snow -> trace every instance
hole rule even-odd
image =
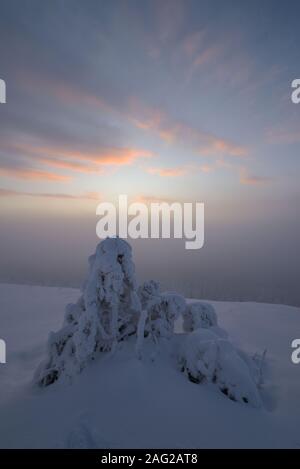
[[[255,407],[262,407],[261,399],[258,391],[259,377],[258,367],[256,362],[247,357],[247,355],[236,348],[228,340],[221,338],[210,328],[199,328],[186,336],[179,354],[179,364],[183,372],[185,372],[190,381],[199,383],[203,382],[213,383],[227,396],[232,400],[249,404]]]
[[[143,313],[147,316],[145,323],[145,335],[151,335],[152,339],[157,342],[161,338],[169,338],[173,336],[175,322],[184,312],[186,308],[186,301],[184,297],[174,292],[161,292],[159,283],[153,280],[150,280],[141,285],[138,290],[138,293]]]
[[[185,310],[183,314],[183,320],[184,318],[183,327],[184,331],[189,332],[193,331],[199,328],[205,328],[217,326],[217,315],[214,308],[211,304],[202,301],[200,302],[191,302]]]
[[[139,319],[137,330],[136,351],[137,356],[140,360],[142,357],[142,352],[145,335],[145,328],[147,317],[147,311],[146,309],[142,309]]]
[[[136,337],[130,337],[128,341],[122,342],[115,353],[93,361],[71,384],[59,381],[46,388],[37,388],[32,385],[33,375],[42,358],[46,358],[48,331],[60,329],[66,304],[77,302],[80,292],[72,289],[10,285],[2,284],[0,288],[0,337],[7,342],[7,363],[0,366],[1,391],[0,396],[0,446],[4,448],[89,448],[115,448],[138,447],[185,448],[300,447],[299,424],[300,366],[291,362],[291,343],[300,333],[300,309],[286,306],[250,303],[210,302],[217,314],[219,328],[228,332],[228,343],[232,344],[233,350],[244,350],[243,360],[258,353],[262,355],[267,350],[264,366],[264,384],[260,392],[262,403],[260,408],[232,401],[220,392],[213,383],[201,384],[192,383],[174,365],[177,357],[169,351],[170,341],[161,340],[159,357],[152,361],[152,340],[144,339],[142,360],[137,358],[135,351]],[[175,324],[175,332],[183,332],[183,321],[180,317]],[[210,332],[221,339],[214,329],[204,329]],[[76,314],[76,308],[70,308],[68,314]]]

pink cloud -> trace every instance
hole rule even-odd
[[[29,159],[40,165],[75,172],[91,174],[92,173],[103,173],[105,168],[110,167],[117,167],[125,165],[131,165],[141,158],[150,158],[154,155],[146,150],[134,148],[116,147],[103,147],[95,149],[80,150],[52,145],[47,145],[41,146],[39,142],[28,142],[11,144],[7,149],[18,152]],[[19,177],[31,179],[68,180],[71,176],[66,176],[56,173],[37,169],[25,170],[13,172],[12,170],[3,168],[3,172]]]
[[[45,158],[41,157],[43,158],[38,158],[38,162],[52,167],[69,170],[82,173],[89,173],[87,174],[96,173],[104,172],[98,167],[100,166],[93,165],[95,166],[91,166],[81,163],[75,162],[62,160],[57,158]]]
[[[166,113],[163,109],[148,106],[136,97],[129,97],[127,107],[119,108],[110,104],[103,98],[62,83],[48,82],[44,76],[39,84],[47,88],[47,93],[52,93],[54,97],[67,103],[95,108],[124,120],[131,122],[134,126],[142,131],[151,132],[167,143],[188,145],[194,151],[209,154],[235,156],[245,156],[248,152],[246,147],[235,143],[221,137],[184,124]],[[73,155],[76,159],[81,158],[93,160],[100,164],[110,164],[115,165],[130,164],[139,157],[150,157],[150,152],[127,148],[121,149],[114,148],[110,149],[100,149],[93,152],[87,151],[85,155],[72,151],[72,155],[70,151],[63,150],[63,155],[69,158]],[[212,58],[220,52],[221,46],[211,46],[194,58],[194,67],[198,66]],[[37,77],[26,77],[31,86],[36,86]],[[187,47],[189,51],[193,49],[192,43],[197,39],[190,39],[191,43]]]
[[[16,191],[4,189],[0,189],[0,197],[27,197],[57,199],[75,199],[98,200],[102,199],[100,193],[94,192],[87,192],[82,194],[74,195],[76,194],[60,193],[44,193],[36,192]]]
[[[186,168],[181,168],[183,167],[177,168],[163,168],[151,167],[146,169],[149,174],[155,175],[159,175],[161,177],[177,177],[185,175],[187,171]]]
[[[193,61],[193,69],[197,68],[197,67],[201,66],[215,58],[216,58],[221,51],[223,46],[219,45],[214,45],[205,49],[198,54]]]
[[[209,155],[226,155],[236,157],[245,157],[248,153],[248,149],[244,146],[235,144],[235,143],[221,137],[194,128],[174,119],[167,115],[164,111],[157,108],[151,108],[146,106],[135,98],[131,98],[129,102],[129,109],[128,116],[135,126],[145,131],[150,131],[156,134],[164,141],[168,143],[182,144],[189,147],[193,152]]]
[[[183,41],[181,47],[184,53],[189,57],[191,57],[195,55],[203,41],[204,35],[205,37],[205,32],[204,30],[200,30],[192,33],[186,36]]]
[[[269,183],[273,180],[272,179],[268,177],[264,177],[250,174],[245,169],[241,171],[240,176],[240,184],[247,185],[261,185]]]

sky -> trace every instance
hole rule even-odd
[[[242,272],[251,272],[244,283],[250,284],[257,268],[261,288],[269,291],[267,298],[277,297],[278,285],[286,283],[289,289],[299,275],[299,186],[300,106],[291,102],[291,81],[300,77],[300,56],[299,1],[220,1],[160,0],[66,1],[0,0],[0,78],[6,81],[7,103],[0,106],[0,215],[1,255],[0,280],[50,281],[67,284],[72,271],[78,281],[83,254],[95,244],[96,206],[100,201],[115,201],[119,194],[128,194],[131,201],[197,201],[205,203],[207,231],[205,248],[192,257],[184,251],[180,254],[195,278],[198,263],[205,266],[202,277],[211,266],[210,295],[216,296],[214,280],[219,272],[221,284],[226,270],[239,278]],[[149,241],[145,248],[137,247],[137,252],[149,251],[140,259],[146,272],[154,249]],[[300,298],[287,293],[287,301],[300,303]],[[181,250],[176,246],[165,262]],[[236,279],[230,282],[230,291],[238,284]],[[236,250],[242,243],[243,253]],[[248,297],[258,297],[249,291]]]

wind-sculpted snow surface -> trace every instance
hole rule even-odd
[[[98,244],[95,254],[89,258],[90,269],[82,294],[76,303],[67,305],[63,327],[58,332],[50,334],[48,342],[48,356],[35,373],[35,382],[42,386],[50,385],[61,377],[70,378],[82,371],[89,362],[105,352],[115,351],[119,343],[134,335],[135,346],[132,350],[141,361],[143,357],[143,348],[147,339],[147,350],[152,349],[151,360],[157,359],[161,343],[167,341],[179,348],[179,360],[181,368],[193,382],[214,382],[222,392],[231,399],[258,407],[260,403],[257,382],[255,381],[254,364],[247,355],[240,352],[228,341],[226,332],[218,326],[217,316],[213,306],[204,302],[195,302],[187,304],[185,298],[174,292],[161,292],[159,283],[153,280],[146,282],[137,289],[134,265],[132,261],[131,248],[127,242],[118,238],[108,238]],[[173,343],[175,321],[182,315],[184,330],[189,333],[179,335]],[[164,353],[170,353],[172,347],[164,347]]]
[[[35,381],[42,386],[46,386],[54,382],[62,375],[70,377],[80,372],[90,360],[94,360],[100,352],[113,350],[118,342],[135,333],[140,307],[140,303],[137,295],[134,265],[131,258],[131,246],[126,242],[118,238],[111,239],[107,239],[98,244],[95,254],[89,258],[89,273],[83,289],[83,293],[76,304],[69,304],[66,309],[65,319],[63,327],[59,332],[50,334],[48,344],[48,356],[45,362],[41,364],[35,376]]]
[[[63,288],[0,284],[1,335],[5,338],[9,348],[7,364],[0,366],[0,448],[205,448],[298,448],[300,443],[299,434],[300,411],[299,406],[300,385],[299,370],[290,359],[290,345],[300,327],[300,309],[295,307],[271,304],[224,302],[211,302],[217,314],[218,325],[198,329],[193,333],[183,331],[183,318],[179,317],[175,324],[175,333],[169,338],[160,338],[159,351],[152,362],[153,342],[150,334],[142,339],[142,356],[137,359],[135,347],[137,342],[135,334],[118,343],[115,353],[98,352],[92,364],[87,366],[69,385],[62,378],[47,388],[38,391],[30,386],[32,376],[43,356],[50,358],[44,349],[49,330],[60,330],[62,312],[67,303],[75,303],[81,294],[78,290]],[[179,373],[176,357],[190,339],[194,344],[188,355],[192,364],[200,360],[210,341],[218,344],[219,354],[209,370],[217,369],[218,383],[229,383],[234,390],[239,389],[240,396],[250,399],[249,403],[235,402],[229,399],[229,386],[227,396],[219,390],[218,384],[204,377],[199,385],[188,380],[187,373]],[[230,345],[228,351],[220,343],[221,336],[205,338],[202,333],[215,331],[216,327],[227,330]],[[254,408],[252,402],[253,382],[259,386],[253,390],[262,399],[262,407]],[[234,388],[237,378],[245,383]],[[261,355],[266,348],[267,352],[265,360]],[[205,375],[212,376],[204,366]],[[187,305],[198,300],[186,300]],[[235,354],[242,359],[242,367]],[[246,366],[246,379],[242,378]],[[203,346],[204,352],[197,349]]]

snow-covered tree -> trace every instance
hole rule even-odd
[[[198,302],[193,302],[188,304],[183,314],[183,328],[185,332],[191,332],[199,328],[206,328],[213,327],[218,325],[217,319],[217,315],[214,308],[210,303],[200,301]]]
[[[152,280],[143,283],[138,289],[138,293],[141,303],[142,309],[145,309],[149,311],[151,307],[160,302],[161,291],[160,290],[160,286],[159,282]]]
[[[227,338],[228,336],[227,332],[222,328],[218,326],[217,314],[214,307],[209,303],[201,301],[195,301],[187,304],[185,311],[183,313],[183,330],[186,332],[192,332],[198,329],[205,329],[209,328],[215,333],[222,338]]]
[[[151,334],[154,338],[159,339],[160,337],[169,338],[171,337],[174,331],[174,324],[176,319],[185,311],[186,305],[185,299],[183,296],[173,292],[161,292],[159,283],[153,280],[150,280],[139,287],[138,292],[143,311],[146,311],[145,330],[145,336]]]
[[[245,353],[240,351],[236,348],[227,340],[222,338],[213,331],[212,328],[200,328],[187,335],[183,345],[179,353],[179,364],[183,372],[186,373],[190,381],[197,383],[204,382],[213,382],[229,399],[244,403],[248,403],[254,407],[261,407],[261,401],[258,389],[259,382],[254,361],[250,362]]]
[[[89,273],[83,289],[82,295],[76,304],[67,305],[65,319],[62,329],[56,333],[51,333],[48,342],[48,356],[36,372],[35,381],[42,386],[50,385],[62,375],[70,377],[79,372],[101,352],[113,350],[118,342],[135,333],[141,308],[137,293],[134,266],[131,256],[131,246],[123,240],[118,238],[107,238],[98,244],[95,254],[89,258]]]

